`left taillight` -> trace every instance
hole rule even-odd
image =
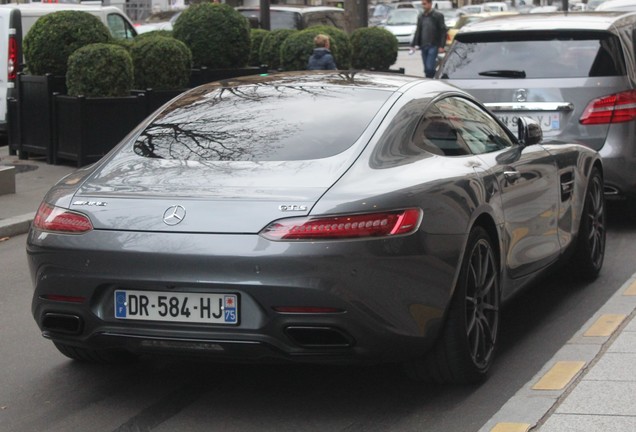
[[[35,216],[33,223],[34,227],[44,231],[74,234],[81,234],[92,230],[93,228],[91,221],[86,215],[76,212],[53,206],[46,203],[42,203],[39,208]]]
[[[636,90],[632,90],[606,96],[592,100],[585,109],[579,121],[584,125],[607,124],[626,122],[636,119]]]
[[[422,218],[422,210],[415,208],[402,210],[363,214],[344,215],[320,217],[313,217],[282,219],[271,223],[261,231],[260,235],[270,240],[278,241],[285,240],[305,240],[356,239],[369,237],[384,237],[409,234],[417,230]]]

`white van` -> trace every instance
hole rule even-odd
[[[37,19],[50,13],[62,10],[73,10],[84,11],[98,17],[109,29],[114,38],[123,39],[133,39],[137,33],[131,20],[118,8],[113,6],[81,5],[75,4],[31,3],[23,4],[6,4],[0,5],[0,143],[5,142],[7,134],[7,98],[13,96],[13,90],[17,73],[22,70],[22,40]]]

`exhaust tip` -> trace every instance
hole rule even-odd
[[[41,324],[43,330],[52,332],[68,334],[77,334],[81,333],[83,325],[82,319],[78,316],[69,314],[55,313],[45,313]]]
[[[323,348],[327,347],[340,348],[350,347],[354,345],[354,340],[351,336],[339,329],[331,327],[297,326],[289,326],[285,328],[285,332],[290,339],[296,344],[302,347],[315,348]]]

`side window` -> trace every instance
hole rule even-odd
[[[318,25],[325,25],[329,24],[326,21],[324,13],[318,12],[313,12],[305,14],[305,26],[306,28]]]
[[[487,112],[469,100],[457,97],[449,97],[436,103],[437,109],[447,118],[463,141],[473,154],[482,154],[501,150],[509,147],[513,145],[512,139],[503,127]]]
[[[461,156],[470,154],[470,150],[463,141],[454,125],[447,119],[437,107],[433,106],[425,114],[420,121],[413,135],[412,140],[414,145],[427,151],[434,154],[448,156]]]
[[[107,19],[108,27],[113,37],[117,39],[133,39],[136,34],[136,32],[132,27],[121,15],[117,14],[108,14]]]

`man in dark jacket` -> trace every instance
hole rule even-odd
[[[443,14],[432,7],[432,0],[422,0],[423,12],[418,18],[416,30],[411,45],[412,49],[420,47],[424,66],[425,77],[430,78],[434,77],[437,57],[438,53],[443,53],[446,40],[447,29],[445,23]]]
[[[312,54],[309,59],[307,69],[310,70],[334,70],[338,68],[330,51],[330,43],[329,36],[322,34],[318,34],[314,39],[314,43],[315,47]]]

